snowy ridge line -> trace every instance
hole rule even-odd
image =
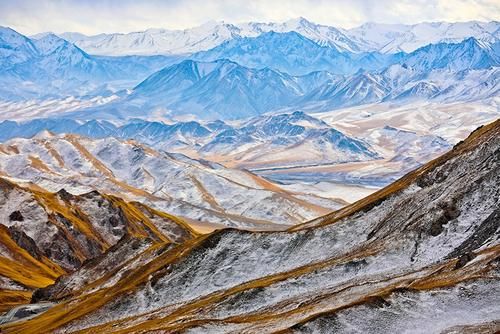
[[[198,27],[182,30],[152,29],[124,34],[101,34],[93,36],[88,36],[77,33],[63,33],[59,36],[72,42],[92,54],[110,55],[143,54],[180,54],[191,53],[212,48],[224,42],[235,38],[256,37],[264,33],[272,31],[281,33],[296,32],[312,40],[320,45],[330,47],[342,52],[354,52],[379,51],[384,53],[411,52],[424,45],[446,41],[458,42],[469,37],[475,37],[490,43],[498,40],[498,22],[458,22],[454,23],[436,22],[423,23],[411,25],[367,23],[353,29],[344,29],[315,23],[301,17],[280,23],[268,23],[250,22],[238,24],[212,21]],[[46,34],[40,34],[32,37],[39,38]]]

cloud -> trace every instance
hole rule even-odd
[[[411,24],[426,21],[439,21],[500,20],[500,1],[496,0],[326,0],[295,0],[291,1],[275,0],[148,0],[139,1],[125,0],[15,0],[0,0],[0,25],[6,25],[26,34],[48,31],[58,32],[75,31],[91,34],[106,32],[126,32],[142,30],[152,27],[159,27],[173,29],[183,29],[199,25],[210,20],[223,20],[227,22],[258,21],[281,21],[302,16],[314,22],[347,28],[370,22]]]

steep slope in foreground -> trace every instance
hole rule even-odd
[[[83,263],[101,255],[118,243],[123,243],[131,239],[148,239],[150,243],[159,244],[181,243],[197,235],[181,220],[138,203],[129,203],[115,196],[105,195],[95,191],[76,196],[62,190],[56,193],[49,193],[37,186],[29,185],[22,186],[0,177],[0,312],[15,304],[28,301],[34,289],[47,286],[62,274],[71,272],[81,267]]]
[[[148,257],[125,276],[96,291],[88,292],[60,304],[35,319],[1,328],[5,333],[73,332],[78,330],[82,333],[167,332],[214,333],[235,332],[256,333],[279,332],[353,332],[437,332],[484,328],[498,329],[500,288],[499,245],[500,203],[500,120],[478,130],[448,153],[413,172],[370,197],[333,214],[285,232],[251,232],[226,229],[195,239],[172,249],[163,249]]]

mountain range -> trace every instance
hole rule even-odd
[[[0,85],[0,97],[7,100],[12,99],[29,98],[43,96],[79,95],[92,94],[93,90],[98,89],[101,94],[104,89],[99,87],[114,82],[125,81],[129,83],[137,82],[155,70],[173,62],[171,58],[163,56],[147,57],[128,56],[122,57],[101,57],[91,56],[73,44],[53,34],[44,34],[35,39],[30,39],[9,28],[0,27],[0,62],[1,66],[0,75],[2,79]],[[123,84],[117,85],[115,90],[121,88]]]
[[[374,160],[382,158],[382,148],[375,150],[369,144],[373,138],[384,136],[387,143],[393,141],[403,145],[418,142],[418,146],[425,146],[424,142],[433,143],[439,148],[437,152],[428,147],[420,152],[411,154],[402,150],[393,153],[409,158],[431,153],[436,154],[449,148],[450,144],[444,139],[437,136],[427,135],[418,136],[415,132],[403,131],[387,126],[360,138],[352,137],[341,132],[322,120],[300,111],[295,112],[265,115],[253,118],[239,125],[232,125],[222,121],[208,122],[181,122],[169,124],[136,119],[119,126],[104,120],[77,121],[69,119],[38,119],[21,123],[6,121],[0,123],[0,141],[7,141],[14,138],[37,138],[39,133],[47,131],[57,134],[72,133],[98,139],[112,137],[123,140],[132,139],[159,150],[193,155],[209,160],[240,167],[257,169],[290,166],[303,166]],[[402,138],[403,132],[412,138]]]
[[[261,63],[259,66],[254,63],[243,66],[237,62],[241,60],[238,56],[229,61],[233,52],[216,54],[222,59],[210,62],[186,60],[155,73],[134,88],[131,93],[106,105],[92,107],[76,113],[74,117],[114,118],[149,117],[153,114],[166,117],[193,115],[199,119],[239,119],[254,116],[271,111],[301,109],[313,112],[329,110],[358,105],[391,101],[402,103],[410,101],[468,101],[487,100],[498,96],[499,90],[498,81],[500,58],[493,48],[473,38],[469,38],[459,43],[443,43],[424,47],[405,55],[401,54],[392,60],[391,64],[380,69],[369,71],[358,68],[355,73],[346,75],[325,71],[321,53],[316,50],[291,58],[288,51],[275,48],[273,42],[268,45],[269,49],[257,47],[252,48],[259,55],[244,51],[242,55]],[[269,42],[267,34],[258,37],[228,42],[238,44],[238,51],[251,41],[257,44]],[[307,68],[310,73],[298,76],[279,71],[284,67]],[[271,32],[272,40],[293,38],[302,41],[307,40],[293,32],[286,36]],[[361,65],[344,54],[328,49],[343,59]],[[288,63],[290,58],[296,59],[302,65]],[[309,57],[305,54],[314,55],[310,64],[304,64]],[[326,59],[337,61],[339,57],[329,55]],[[308,40],[318,48],[323,48]],[[226,43],[220,47],[225,50]]]
[[[377,51],[383,53],[411,52],[425,45],[443,42],[459,42],[469,37],[474,37],[491,44],[499,40],[499,22],[462,22],[454,23],[440,22],[422,23],[413,25],[368,23],[352,29],[345,29],[313,23],[304,18],[299,18],[280,23],[267,23],[251,22],[236,24],[212,21],[198,27],[182,30],[153,29],[125,34],[101,34],[93,36],[87,36],[77,33],[62,33],[61,37],[77,45],[91,54],[104,55],[120,55],[187,54],[210,49],[235,38],[255,37],[264,33],[272,31],[279,33],[296,32],[322,46],[333,48],[341,52],[368,52]]]
[[[228,59],[250,68],[264,68],[268,67],[286,73],[294,75],[303,75],[317,71],[326,71],[336,74],[352,74],[361,69],[370,70],[380,69],[397,61],[404,54],[383,54],[376,52],[353,53],[348,51],[341,52],[329,46],[322,46],[294,31],[281,33],[270,31],[255,37],[234,38],[219,45],[207,51],[201,51],[189,57],[196,60],[210,61],[221,59]]]
[[[450,149],[452,144],[461,139],[461,135],[440,137],[433,132],[447,134],[446,127],[450,126],[449,122],[436,120],[421,123],[413,130],[407,130],[414,122],[410,120],[407,125],[400,122],[415,113],[411,109],[404,114],[388,113],[383,119],[377,119],[374,123],[391,124],[381,127],[361,125],[358,131],[351,131],[358,128],[356,120],[350,120],[350,128],[338,120],[328,121],[336,112],[320,115],[328,122],[299,111],[258,116],[240,124],[233,124],[222,121],[166,123],[136,119],[120,125],[103,120],[77,121],[70,119],[36,119],[26,122],[0,121],[0,142],[19,137],[36,138],[46,130],[56,134],[73,133],[98,139],[112,137],[122,140],[134,140],[157,150],[184,154],[194,158],[216,162],[226,166],[248,169],[269,179],[280,182],[284,186],[292,180],[343,182],[376,186],[386,185],[410,170]],[[455,120],[464,127],[472,128],[493,118],[495,113],[484,113],[483,118],[471,121],[469,113],[465,112]],[[346,201],[359,197],[351,190],[352,196],[345,197],[341,194],[323,196],[330,198],[341,198]],[[356,164],[367,164],[361,172],[355,168]],[[341,169],[348,164],[353,164],[353,168]],[[318,198],[308,198],[317,204]],[[438,111],[429,111],[430,114],[438,115]],[[341,130],[337,129],[335,124],[340,124]],[[369,123],[371,119],[361,118]],[[426,119],[429,115],[421,115]]]
[[[496,22],[486,24],[426,25],[411,28],[417,31],[442,31],[447,37],[409,52],[385,53],[378,50],[334,47],[329,43],[319,41],[312,32],[323,31],[326,35],[342,32],[320,26],[313,30],[314,23],[297,19],[274,30],[258,24],[247,24],[244,29],[231,26],[233,30],[256,32],[240,35],[235,33],[212,48],[187,55],[106,57],[90,55],[75,45],[50,33],[29,38],[7,28],[0,29],[2,50],[0,56],[2,65],[0,91],[1,100],[22,104],[27,100],[61,100],[70,96],[83,101],[69,108],[77,111],[69,117],[110,119],[194,117],[204,119],[237,119],[246,118],[277,110],[303,109],[309,111],[321,111],[371,103],[394,101],[398,103],[433,100],[441,102],[490,100],[498,95],[499,44],[495,32],[491,32]],[[335,40],[345,40],[338,33]],[[206,25],[208,30],[219,25]],[[414,34],[407,31],[401,35]]]
[[[387,333],[414,332],[437,333],[499,333],[500,181],[500,42],[498,22],[424,23],[413,25],[365,24],[351,30],[322,25],[300,18],[281,23],[240,23],[211,22],[188,30],[149,29],[141,32],[87,36],[77,33],[25,35],[0,26],[0,333]]]
[[[258,33],[247,36],[235,35],[212,48],[180,56],[96,56],[52,34],[44,34],[29,38],[7,28],[1,30],[3,64],[0,84],[3,97],[0,102],[2,124],[1,141],[19,137],[31,138],[46,129],[57,134],[71,133],[102,140],[110,136],[120,140],[134,139],[157,150],[184,154],[192,158],[213,161],[228,167],[246,168],[277,183],[288,191],[298,191],[300,195],[321,193],[320,197],[300,197],[324,207],[336,206],[330,200],[341,199],[349,202],[360,197],[358,190],[364,194],[393,181],[405,173],[448,149],[474,127],[498,118],[498,108],[494,110],[499,94],[499,45],[488,31],[496,22],[471,28],[468,24],[435,25],[429,29],[449,29],[448,39],[407,52],[385,53],[377,49],[362,49],[334,47],[331,43],[319,42],[312,32],[326,31],[333,36],[337,31],[298,20],[284,29],[268,29],[261,25],[251,25]],[[330,191],[323,182],[360,186],[349,196],[336,190]],[[455,109],[455,116],[446,111],[430,115],[439,106],[469,110],[469,116]],[[336,117],[337,113],[361,125],[359,129]],[[336,120],[323,125],[323,117]],[[239,225],[241,211],[235,211]],[[356,114],[365,119],[353,119]]]
[[[11,333],[61,332],[106,333],[159,331],[164,332],[244,332],[255,333],[283,331],[298,333],[330,333],[333,329],[340,332],[356,330],[379,333],[419,330],[434,332],[485,332],[498,330],[498,290],[499,176],[500,125],[498,121],[480,128],[446,154],[428,163],[374,194],[340,210],[280,232],[252,232],[234,229],[227,229],[200,236],[186,234],[186,239],[179,244],[142,236],[121,240],[98,257],[86,262],[77,270],[60,278],[53,284],[34,291],[30,308],[17,308],[1,319],[14,322],[1,325],[2,332]],[[51,275],[44,283],[49,284],[60,272],[48,271],[41,261],[49,264],[47,256],[35,261],[37,243],[26,237],[20,239],[13,230],[3,234],[2,243],[11,250],[11,256],[24,256],[27,264],[19,263],[20,269],[39,268]],[[35,205],[22,205],[23,201],[30,201],[31,191],[3,181],[6,206],[11,226],[19,226],[18,222],[44,212]],[[103,196],[98,194],[75,196],[61,192],[46,196],[50,203],[64,202],[70,208],[79,204],[88,212],[97,205],[89,200]],[[3,282],[10,282],[10,290],[1,294],[4,299],[17,292],[28,298],[32,293],[25,279],[2,271]],[[82,224],[82,213],[74,208],[67,224]],[[27,311],[41,314],[34,318],[19,321]],[[55,207],[55,211],[70,215],[64,208]],[[42,285],[41,278],[30,286]],[[37,226],[48,226],[41,220]],[[109,208],[108,203],[96,201]]]

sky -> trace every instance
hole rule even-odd
[[[0,25],[8,26],[25,34],[32,34],[49,31],[57,33],[70,31],[83,33],[88,35],[102,33],[139,31],[151,28],[184,29],[200,25],[212,20],[236,23],[248,21],[271,22],[279,22],[298,17],[303,17],[314,22],[338,27],[351,28],[367,22],[412,24],[421,22],[438,21],[454,22],[476,20],[483,21],[500,20],[500,0],[293,0],[289,1],[277,0],[94,0],[0,0]]]

